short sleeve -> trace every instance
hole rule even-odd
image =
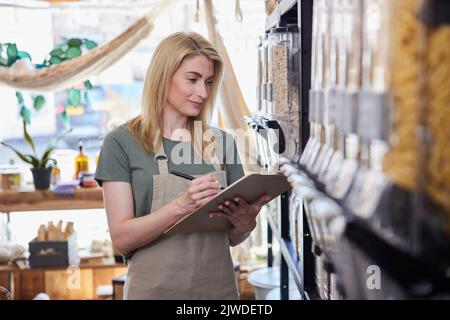
[[[131,174],[128,153],[128,144],[124,138],[119,135],[117,129],[109,133],[104,139],[99,158],[95,174],[95,179],[100,186],[102,186],[103,181],[114,181],[131,182]]]

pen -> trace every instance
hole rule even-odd
[[[193,181],[192,180],[196,179],[195,177],[179,172],[171,170],[170,173],[177,176],[184,178],[188,180],[189,180]],[[226,189],[225,188],[221,186],[220,189],[222,190]]]

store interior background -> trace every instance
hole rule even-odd
[[[450,1],[442,0],[176,0],[156,21],[154,30],[130,52],[103,73],[89,78],[94,87],[89,94],[90,102],[75,106],[67,106],[67,90],[44,95],[47,103],[38,113],[31,108],[30,134],[36,141],[39,154],[51,139],[65,130],[59,116],[65,108],[74,130],[60,143],[56,155],[63,180],[72,180],[78,143],[82,140],[93,173],[102,138],[113,128],[138,114],[144,76],[154,48],[165,36],[180,30],[196,31],[211,39],[229,67],[226,56],[230,57],[232,70],[228,69],[211,124],[226,129],[245,128],[254,143],[255,168],[266,173],[274,168],[287,177],[292,189],[264,207],[258,218],[258,226],[247,241],[232,250],[234,261],[253,283],[241,281],[239,289],[253,293],[243,298],[308,299],[448,299],[450,290],[450,154],[448,125],[450,100],[450,26]],[[152,8],[156,0],[56,0],[60,3],[47,10],[0,6],[0,43],[13,42],[32,55],[33,62],[41,62],[54,46],[71,38],[89,38],[101,45],[107,43]],[[10,240],[27,249],[39,226],[53,220],[74,221],[80,252],[98,251],[113,255],[104,209],[15,212],[1,201],[0,228],[0,244]],[[95,298],[94,288],[100,283],[110,284],[115,271],[90,282],[88,293],[79,295],[63,292],[53,283],[65,283],[66,272],[41,271],[32,269],[15,271],[14,277],[33,287],[22,286],[16,297],[30,299],[47,284],[57,298]],[[0,119],[0,139],[20,149],[26,148],[15,90],[0,85],[2,112]],[[22,168],[22,188],[33,190],[32,178],[28,167],[6,148],[0,147],[0,171],[15,166]],[[0,265],[0,287],[6,282],[11,266]],[[225,45],[221,46],[211,20],[216,14],[217,28]],[[97,187],[97,207],[101,207],[101,190]],[[240,22],[235,5],[240,4],[243,16]],[[36,203],[27,203],[26,209],[36,210]],[[15,204],[23,205],[27,200],[19,197]],[[0,201],[13,193],[0,193]],[[257,286],[252,274],[261,278]]]
[[[196,1],[183,0],[178,1],[159,17],[152,33],[119,61],[97,76],[89,78],[95,88],[90,93],[90,105],[82,105],[69,111],[70,123],[73,130],[60,144],[55,153],[60,167],[62,180],[71,180],[74,172],[74,158],[77,154],[78,140],[82,140],[85,151],[90,159],[90,171],[95,173],[95,157],[101,148],[101,139],[109,130],[135,116],[140,111],[140,101],[145,73],[155,47],[162,38],[176,31],[191,30],[207,36],[202,9],[197,23],[195,18]],[[83,6],[72,5],[51,10],[43,10],[9,7],[2,7],[0,11],[0,38],[2,42],[14,42],[21,49],[29,52],[34,62],[43,60],[54,45],[74,37],[91,39],[101,45],[118,35],[150,8],[147,1],[98,1],[99,5]],[[253,111],[255,107],[256,62],[255,57],[260,34],[264,27],[265,12],[263,2],[256,0],[245,0],[240,3],[245,16],[242,22],[235,21],[234,1],[214,1],[215,9],[218,20],[218,28],[225,43],[239,82],[240,87],[249,109]],[[63,215],[57,211],[23,212],[19,214],[11,213],[9,226],[4,215],[0,215],[0,243],[10,237],[11,241],[26,248],[40,225],[52,221],[74,221],[80,251],[99,250],[111,254],[110,239],[107,228],[106,216],[103,209],[67,210]],[[61,104],[66,103],[66,91],[45,94],[46,104],[39,112],[30,109],[32,114],[29,129],[30,135],[35,139],[38,152],[46,147],[49,141],[65,130],[58,118],[62,108]],[[22,125],[14,89],[0,85],[0,96],[3,104],[0,120],[0,140],[7,142],[21,150],[28,147],[22,137]],[[0,152],[1,165],[8,165],[12,159],[15,165],[22,168],[22,188],[32,188],[32,173],[9,149],[1,147]],[[266,251],[265,240],[249,247],[250,255],[239,255],[241,259],[263,261]],[[217,127],[217,117],[215,113],[212,124]]]

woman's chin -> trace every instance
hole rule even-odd
[[[194,117],[194,118],[198,116],[199,116],[199,115],[201,111],[201,110],[196,109],[194,110],[190,110],[184,114],[188,117],[192,117],[190,118]]]

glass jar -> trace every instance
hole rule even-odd
[[[389,87],[389,34],[391,31],[389,27],[390,16],[389,1],[381,0],[365,0],[363,6],[363,23],[362,27],[363,33],[363,68],[362,79],[364,88],[370,88],[371,91],[385,93]]]
[[[290,70],[290,50],[294,43],[293,33],[298,31],[298,27],[282,27],[278,28],[273,28],[269,35],[270,44],[269,61],[269,81],[272,85],[272,97],[273,105],[271,115],[278,119],[288,119],[290,116],[289,96],[290,82],[292,77],[298,77],[298,70],[296,71],[297,75],[292,75],[292,70]]]
[[[257,82],[256,89],[257,109],[257,115],[262,115],[262,86],[263,80],[262,82],[263,65],[263,49],[262,40],[260,37],[260,41],[257,48],[258,55],[257,62]]]
[[[394,0],[388,1],[389,5],[378,1],[366,1],[365,10],[368,19],[377,20],[379,9],[383,3],[383,9],[393,16],[388,27],[391,36],[390,55],[391,55],[389,69],[390,77],[389,88],[392,94],[392,112],[389,144],[390,148],[383,162],[383,168],[395,185],[413,192],[417,187],[421,154],[420,148],[422,144],[417,133],[422,121],[422,96],[424,91],[423,80],[423,58],[425,53],[424,42],[424,27],[419,19],[418,12],[420,0]],[[382,54],[375,54],[375,57],[369,60],[370,55],[365,53],[363,84],[371,78],[372,89],[378,90],[384,86],[383,80],[375,59]],[[368,50],[373,47],[374,40],[370,38],[369,30],[365,32],[367,40],[365,46]],[[370,61],[375,61],[373,69],[368,68]]]
[[[347,93],[353,93],[359,91],[361,86],[361,56],[362,52],[361,31],[362,16],[361,14],[362,2],[359,0],[345,0],[344,5],[344,21],[347,22],[343,24],[344,28],[343,31],[344,45],[347,49],[345,58],[346,62],[345,86]]]
[[[300,84],[299,47],[299,32],[297,24],[289,24],[284,27],[273,28],[269,35],[269,48],[268,71],[269,95],[272,99],[269,98],[268,111],[269,118],[277,121],[282,129],[286,144],[286,151],[282,154],[289,159],[296,162],[299,160],[300,132],[299,128],[300,124],[299,96]]]
[[[261,68],[261,99],[262,103],[261,110],[261,116],[267,116],[268,112],[268,108],[269,98],[268,89],[269,85],[268,82],[269,68],[268,64],[269,54],[269,43],[268,36],[269,35],[265,34],[262,40],[261,51],[262,49],[261,59],[262,57]]]
[[[425,189],[429,198],[444,211],[444,217],[441,216],[446,233],[450,235],[450,133],[449,129],[450,115],[449,109],[450,103],[450,96],[448,88],[450,88],[450,54],[448,47],[450,40],[450,22],[447,15],[443,14],[445,11],[446,1],[428,1],[424,2],[423,11],[427,13],[429,18],[426,25],[426,32],[427,36],[426,45],[426,72],[427,76],[426,91],[426,110],[424,114],[426,115],[426,128],[430,138],[430,142],[427,146],[425,163],[426,181]]]

